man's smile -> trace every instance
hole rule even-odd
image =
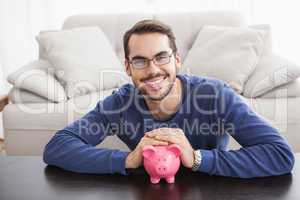
[[[163,81],[167,79],[167,76],[159,76],[157,77],[156,77],[149,79],[145,81],[144,82],[146,87],[151,89],[152,90],[157,91],[161,89],[161,84],[162,86]]]

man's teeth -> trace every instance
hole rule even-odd
[[[153,79],[155,80],[148,80],[144,82],[148,83],[152,83],[153,84],[158,83],[164,80],[164,78],[159,78],[161,79],[155,79],[157,80]]]
[[[153,83],[157,83],[163,80],[164,79],[160,79],[156,80],[150,80],[146,82]]]

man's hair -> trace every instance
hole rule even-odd
[[[174,36],[173,32],[169,26],[157,20],[143,20],[138,22],[132,27],[132,28],[127,31],[126,32],[123,37],[123,44],[125,56],[126,59],[129,59],[129,47],[128,45],[130,37],[134,34],[157,33],[160,33],[165,35],[167,36],[169,40],[169,44],[174,54],[177,53],[177,48],[175,40],[175,36]]]

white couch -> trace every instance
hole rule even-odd
[[[92,95],[81,96],[58,103],[51,102],[50,100],[44,99],[33,93],[27,93],[16,88],[12,88],[14,92],[10,92],[12,102],[6,106],[3,114],[6,149],[8,155],[41,155],[45,145],[54,134],[72,121],[80,117],[95,106],[98,101],[111,93],[114,90],[107,90],[93,93]],[[123,63],[124,56],[122,44],[122,39],[124,32],[136,22],[142,19],[151,18],[156,18],[170,25],[175,33],[180,54],[183,60],[191,47],[200,29],[204,25],[243,26],[247,25],[245,19],[240,13],[229,11],[206,11],[208,12],[190,13],[158,14],[125,14],[117,15],[113,14],[109,15],[86,15],[72,16],[66,19],[62,29],[69,29],[82,26],[96,26],[100,27],[109,39],[118,56]],[[289,92],[282,98],[270,98],[266,95],[259,98],[251,99],[242,97],[256,112],[269,121],[280,130],[280,132],[290,143],[294,151],[300,151],[300,136],[298,132],[300,129],[300,90],[298,95],[293,93],[293,97],[289,97]],[[110,148],[129,149],[117,137],[112,136],[105,139],[99,146]],[[26,96],[20,102],[16,100],[15,93]],[[238,148],[238,144],[232,140],[230,144],[230,148]],[[39,58],[46,58],[41,48]],[[284,87],[288,90],[290,89],[290,84]]]

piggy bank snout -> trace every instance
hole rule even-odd
[[[163,174],[168,171],[168,166],[164,164],[162,165],[158,165],[156,169],[157,173],[162,174]]]

